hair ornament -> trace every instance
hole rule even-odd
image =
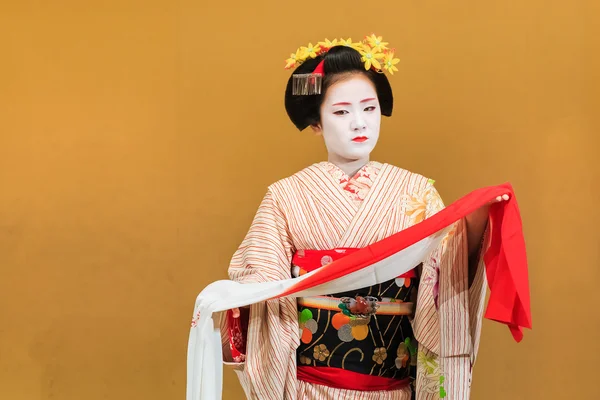
[[[338,46],[345,46],[353,48],[359,52],[366,71],[372,69],[379,73],[387,72],[391,75],[398,70],[396,65],[400,60],[395,57],[395,50],[387,47],[389,43],[384,41],[382,37],[372,34],[359,42],[353,42],[351,38],[345,39],[335,39],[331,41],[328,38],[314,45],[310,42],[308,46],[302,46],[286,60],[285,69],[291,69],[299,66],[309,59],[313,59],[328,52],[332,48]],[[312,95],[321,93],[321,87],[324,74],[323,65],[323,61],[321,61],[312,73],[304,74],[293,74],[293,88],[292,93],[295,95]]]

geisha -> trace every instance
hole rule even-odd
[[[296,298],[287,297],[263,301],[227,311],[221,321],[224,362],[233,366],[248,399],[297,400],[377,399],[382,400],[435,399],[440,398],[469,399],[472,371],[478,349],[486,287],[485,267],[481,255],[487,245],[488,203],[458,221],[435,249],[419,263],[406,272],[380,283],[355,289]],[[243,284],[260,283],[297,279],[429,218],[445,208],[432,179],[392,165],[371,160],[370,156],[379,139],[381,116],[392,116],[393,98],[388,76],[397,71],[395,54],[380,37],[372,35],[357,43],[347,40],[326,41],[300,48],[287,61],[287,68],[294,68],[285,92],[285,108],[292,123],[301,131],[309,128],[322,137],[328,153],[328,160],[319,162],[269,186],[246,236],[233,257],[229,269],[230,280]],[[500,202],[509,199],[508,195],[501,195],[493,200]]]

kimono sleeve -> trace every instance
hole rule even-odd
[[[243,283],[253,283],[287,279],[291,277],[291,260],[293,249],[292,242],[288,232],[286,218],[270,188],[262,201],[247,233],[241,244],[233,256],[228,271],[230,279]],[[229,364],[241,364],[247,360],[247,343],[249,326],[252,319],[264,317],[264,306],[251,305],[247,308],[242,308],[235,317],[231,310],[226,312],[226,317],[222,319],[221,330],[224,361]]]
[[[445,397],[453,399],[468,399],[470,391],[472,368],[475,359],[480,330],[482,302],[481,289],[483,282],[483,266],[479,266],[473,285],[469,287],[469,264],[466,225],[465,220],[461,219],[452,225],[451,229],[438,248],[432,254],[425,269],[429,272],[429,278],[434,288],[432,292],[437,323],[430,323],[437,333],[430,336],[436,340],[426,341],[426,347],[420,355],[421,366],[418,370],[421,388],[428,388],[429,395],[422,392],[418,399]],[[445,207],[438,192],[432,185],[428,185],[423,194],[427,205],[426,217],[430,217]],[[425,299],[424,304],[431,304],[431,299]],[[435,394],[435,386],[439,386],[439,393]],[[429,365],[435,365],[434,369]]]
[[[258,209],[251,225],[244,239],[232,258],[228,272],[230,279],[241,283],[262,282],[287,279],[291,278],[291,259],[293,252],[293,246],[285,215],[274,195],[273,189],[269,188]]]

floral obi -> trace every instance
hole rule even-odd
[[[317,384],[344,389],[357,390],[391,390],[403,387],[410,383],[416,363],[416,345],[411,324],[417,296],[418,280],[416,268],[398,277],[377,285],[345,292],[297,299],[301,342],[297,350],[298,379]],[[298,277],[352,253],[359,249],[337,249],[322,251],[310,250],[298,251],[292,259],[292,276]]]

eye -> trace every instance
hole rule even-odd
[[[348,113],[348,111],[344,110],[338,110],[340,111],[335,111],[334,114],[337,115],[343,115]]]
[[[377,108],[374,106],[370,106],[364,109],[366,110],[363,111],[373,111]]]

